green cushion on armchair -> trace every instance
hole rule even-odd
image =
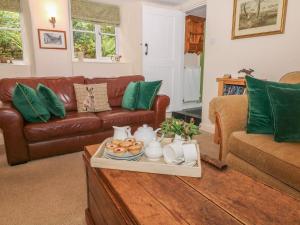
[[[267,87],[274,119],[274,137],[275,141],[280,142],[300,142],[300,87],[297,89],[283,88],[272,86]]]
[[[140,109],[150,110],[151,109],[158,92],[161,86],[162,82],[163,81],[155,81],[147,82],[144,81],[140,82],[139,94],[138,99],[137,108]]]
[[[50,114],[47,109],[43,104],[39,97],[37,95],[35,90],[30,87],[23,84],[17,83],[15,88],[13,92],[12,100],[14,105],[22,115],[26,121],[31,122],[47,122],[50,118]]]
[[[37,94],[38,96],[46,107],[47,109],[53,116],[61,118],[64,118],[66,114],[65,108],[63,103],[59,98],[54,92],[53,90],[42,84],[38,84],[37,89]]]
[[[122,108],[123,108],[131,110],[135,110],[137,108],[137,104],[139,92],[140,84],[139,82],[130,82],[127,87],[124,94],[122,101]]]

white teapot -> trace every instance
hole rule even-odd
[[[147,148],[145,150],[145,154],[147,158],[151,161],[156,161],[161,160],[159,159],[163,156],[163,152],[160,142],[155,139],[153,139],[149,144]]]
[[[156,133],[160,130],[162,130],[159,128],[154,131],[152,127],[150,127],[146,124],[142,125],[144,126],[138,128],[136,132],[134,134],[134,138],[138,141],[143,141],[144,143],[144,145],[146,148],[151,141],[156,139]]]
[[[114,132],[113,139],[122,140],[126,139],[127,138],[132,137],[131,132],[131,128],[130,126],[126,126],[122,127],[113,126]]]

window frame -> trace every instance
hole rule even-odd
[[[27,47],[25,37],[25,32],[26,34],[25,28],[25,24],[24,15],[21,10],[20,12],[15,12],[18,13],[19,13],[19,17],[20,21],[19,20],[20,26],[20,28],[1,27],[0,26],[0,30],[15,31],[19,31],[21,36],[22,46],[22,60],[14,59],[12,64],[15,65],[24,65],[29,63],[28,61],[27,50],[26,52]],[[6,10],[2,10],[0,11],[4,11]],[[4,65],[6,65],[5,63]]]
[[[98,24],[90,22],[88,23],[92,23],[94,25],[94,29],[93,31],[74,29],[73,26],[73,20],[71,17],[71,38],[72,52],[72,56],[73,62],[77,62],[79,61],[78,57],[75,57],[74,38],[74,32],[78,32],[94,34],[95,35],[96,57],[95,59],[83,58],[83,62],[112,62],[112,61],[111,57],[102,57],[102,35],[113,36],[115,37],[116,43],[116,53],[118,56],[119,52],[119,26],[115,26],[115,32],[114,34],[106,33],[102,33],[101,30],[101,24]]]

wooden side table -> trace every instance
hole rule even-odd
[[[246,87],[246,83],[245,79],[229,78],[217,78],[218,86],[218,96],[223,96],[224,94],[224,86],[227,85],[232,85]]]

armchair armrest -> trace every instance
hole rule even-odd
[[[3,131],[5,145],[7,160],[10,165],[20,164],[28,161],[29,157],[27,143],[25,139],[23,131],[24,125],[24,121],[22,115],[14,108],[9,104],[3,104],[0,108],[0,127]]]
[[[245,129],[247,123],[248,107],[248,95],[233,95],[231,96],[223,96],[214,98],[210,103],[209,111],[209,115],[211,122],[215,123],[216,127],[216,132],[219,133],[220,138],[219,142],[220,146],[220,160],[224,161],[229,151],[228,141],[231,134],[236,131],[241,131]]]
[[[155,100],[153,104],[152,110],[156,111],[155,112],[155,116],[154,127],[157,128],[159,127],[162,122],[166,119],[166,109],[169,105],[170,103],[170,99],[168,96],[164,95],[158,95],[155,99]]]

